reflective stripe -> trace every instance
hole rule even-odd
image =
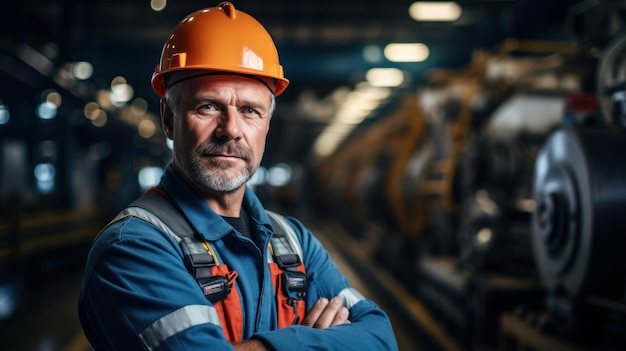
[[[303,254],[299,240],[292,226],[288,223],[284,217],[273,212],[266,210],[267,215],[274,218],[276,220],[283,230],[282,231],[287,239],[291,247],[303,262]],[[290,253],[292,251],[284,247],[279,247],[281,248],[274,247],[274,254],[281,255],[279,254]],[[273,262],[273,255],[269,253],[268,258],[268,262]],[[279,244],[278,246],[283,246]]]
[[[180,244],[181,238],[176,235],[169,227],[156,216],[150,212],[142,208],[138,207],[128,207],[118,214],[119,215],[110,222],[112,223],[121,219],[125,217],[132,216],[137,217],[158,227],[162,229],[166,232],[172,237]]]
[[[181,238],[177,236],[174,232],[157,217],[150,212],[142,208],[138,207],[128,207],[122,211],[112,220],[94,237],[93,241],[95,241],[108,227],[116,222],[121,220],[127,217],[137,217],[162,229],[166,232],[172,237],[179,243],[181,242]]]
[[[142,332],[139,336],[148,350],[154,350],[167,338],[194,326],[208,323],[216,325],[221,327],[220,321],[217,312],[213,306],[201,305],[187,305],[167,315],[156,321]]]
[[[345,288],[337,295],[343,298],[344,304],[344,306],[348,308],[349,309],[359,302],[366,299],[363,295],[353,288]]]

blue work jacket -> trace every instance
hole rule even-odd
[[[178,243],[162,229],[137,217],[127,217],[108,226],[98,237],[90,251],[78,304],[80,321],[88,340],[99,350],[232,350],[233,348],[225,338],[219,323],[208,317],[215,314],[214,309],[184,265],[182,251]],[[273,231],[270,222],[259,200],[250,189],[246,189],[244,204],[251,216],[251,230],[257,243],[239,233],[220,216],[216,214],[169,164],[159,186],[168,193],[199,234],[213,246],[219,260],[238,272],[236,283],[242,305],[243,339],[260,338],[276,350],[397,350],[397,344],[389,321],[385,313],[373,302],[352,289],[347,280],[339,271],[319,241],[296,219],[288,218],[300,241],[309,282],[307,296],[307,309],[311,308],[320,297],[331,298],[338,295],[343,296],[350,313],[350,323],[325,329],[315,329],[303,326],[294,326],[278,329],[276,300],[268,264],[268,243]]]

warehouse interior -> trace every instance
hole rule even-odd
[[[356,0],[326,1],[234,0],[234,6],[256,17],[273,37],[290,85],[278,99],[261,167],[248,184],[270,209],[299,218],[316,230],[348,272],[388,310],[398,331],[401,350],[582,350],[626,350],[626,251],[625,222],[619,222],[626,204],[626,64],[626,0],[460,0],[456,1]],[[77,322],[74,300],[90,244],[103,225],[160,178],[173,153],[161,128],[158,98],[149,83],[171,29],[189,13],[219,3],[157,0],[6,0],[0,12],[0,333],[12,350],[90,350]],[[49,335],[56,339],[36,340],[28,335]],[[54,325],[39,320],[64,320]]]

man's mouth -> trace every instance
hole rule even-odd
[[[248,160],[247,153],[244,151],[239,149],[233,145],[228,146],[224,145],[216,146],[218,145],[205,145],[199,150],[202,157],[217,159],[224,159],[222,160],[231,159],[229,160],[240,159],[246,161]]]
[[[234,155],[215,154],[214,154],[213,155],[209,155],[209,157],[213,158],[222,159],[241,159],[241,157]]]

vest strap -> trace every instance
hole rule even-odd
[[[302,258],[302,253],[299,241],[294,230],[282,216],[270,211],[266,211],[274,229],[274,234],[270,240],[270,253],[274,260],[270,265],[270,270],[273,276],[273,281],[276,292],[279,328],[281,328],[291,325],[300,324],[304,319],[306,311],[305,299],[308,288],[308,281],[304,264]]]
[[[235,286],[235,282],[238,275],[236,271],[230,271],[226,264],[220,264],[210,245],[202,240],[165,191],[159,188],[152,188],[132,203],[115,218],[109,225],[128,216],[138,217],[162,229],[178,242],[183,252],[185,266],[197,282],[208,300],[212,302],[227,340],[231,342],[242,342],[243,324],[241,302],[238,293],[230,293]],[[300,243],[294,230],[284,217],[270,211],[266,211],[274,229],[274,234],[270,239],[268,261],[275,291],[279,328],[302,323],[306,312],[305,300],[308,283]]]

